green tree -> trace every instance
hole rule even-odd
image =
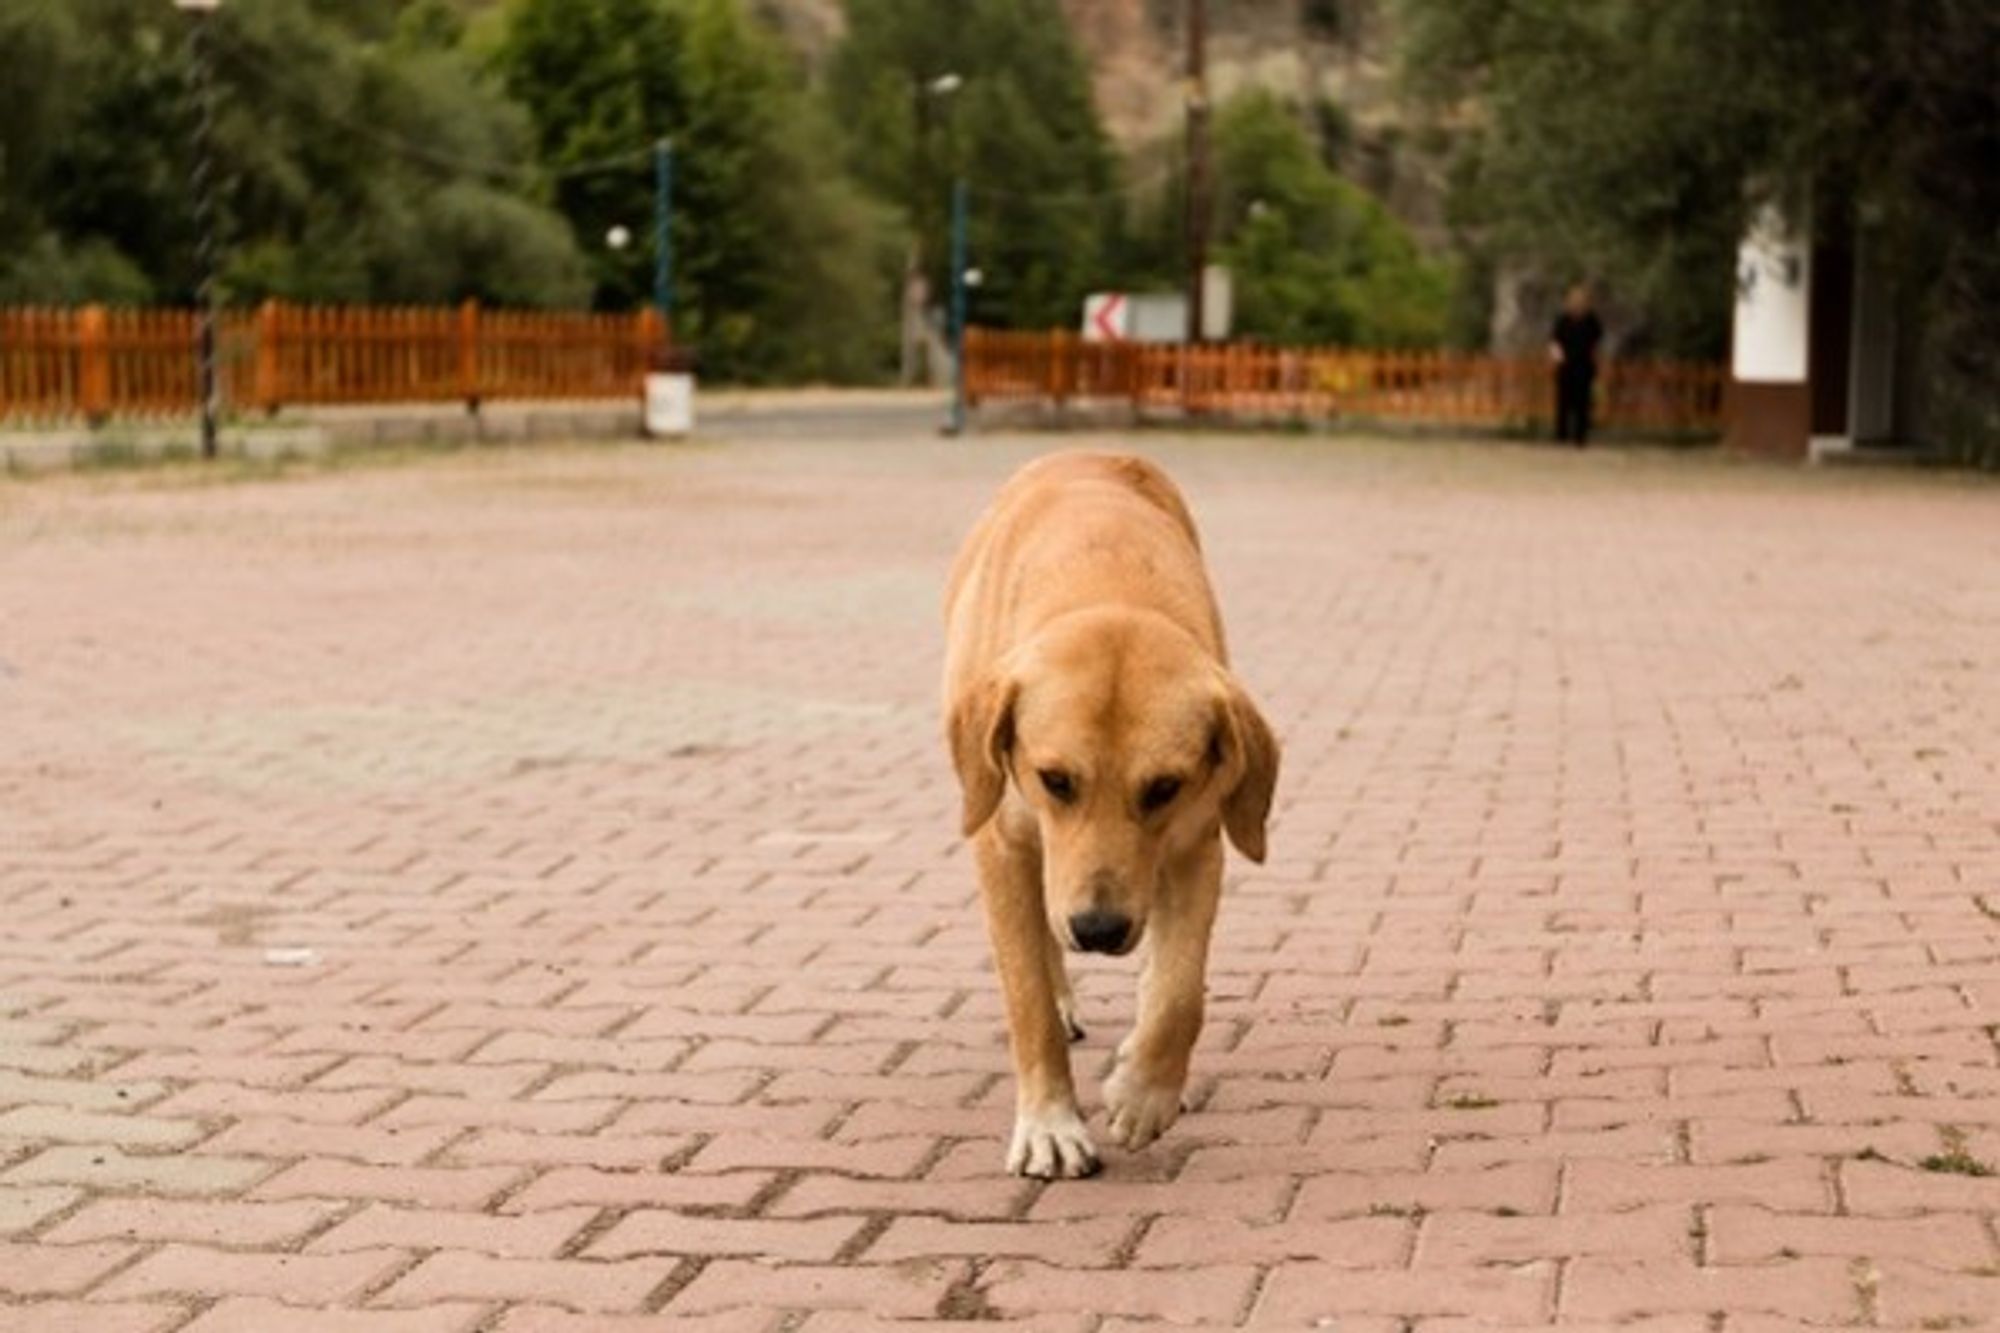
[[[1750,215],[1768,201],[1826,231],[1861,230],[1877,253],[1895,256],[1907,288],[1923,293],[1916,321],[1929,332],[1923,362],[1948,443],[2000,460],[2000,411],[1993,386],[2000,361],[2000,170],[2000,7],[1987,0],[1936,0],[1920,5],[1883,5],[1870,0],[1675,0],[1670,5],[1631,0],[1400,0],[1405,68],[1413,84],[1465,132],[1455,206],[1470,239],[1489,254],[1534,263],[1555,274],[1595,273],[1647,315],[1660,346],[1714,355],[1725,345],[1735,247]]]
[[[555,198],[586,242],[624,225],[643,242],[625,253],[592,248],[598,303],[622,307],[651,297],[654,185],[650,148],[661,137],[672,140],[675,170],[673,240],[677,331],[699,347],[707,371],[728,379],[796,377],[850,380],[878,373],[888,355],[890,332],[881,274],[887,262],[882,219],[840,175],[837,152],[786,53],[731,0],[514,0],[494,52],[494,67],[533,121],[543,163],[561,175]],[[623,155],[631,164],[620,171],[593,168]]]
[[[1329,342],[1374,346],[1432,346],[1444,342],[1451,322],[1454,273],[1448,264],[1425,257],[1407,230],[1375,198],[1332,172],[1292,109],[1268,92],[1249,92],[1223,105],[1216,119],[1216,222],[1221,242],[1219,257],[1230,266],[1236,290],[1237,324],[1241,332],[1280,343]]]
[[[1083,294],[1102,282],[1118,215],[1113,155],[1096,116],[1088,71],[1057,0],[847,0],[847,33],[832,57],[827,92],[836,119],[846,130],[848,161],[855,176],[874,196],[901,212],[922,257],[934,293],[947,286],[950,182],[961,173],[970,184],[970,259],[985,275],[973,314],[984,323],[1020,326],[1069,325],[1077,319]],[[936,80],[956,75],[956,88],[940,89]]]
[[[438,301],[467,296],[518,303],[568,304],[584,295],[576,250],[560,220],[534,201],[522,173],[526,126],[520,114],[479,84],[471,67],[451,50],[394,38],[394,8],[264,0],[256,5],[225,6],[213,19],[218,116],[214,141],[225,297],[243,302],[268,295],[327,300]],[[151,0],[74,0],[62,6],[0,0],[0,51],[8,109],[0,145],[0,292],[12,299],[190,299],[194,281],[188,177],[188,115],[183,14]]]

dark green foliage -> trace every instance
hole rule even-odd
[[[1381,346],[1432,346],[1444,341],[1450,327],[1454,284],[1451,267],[1423,256],[1408,231],[1368,194],[1332,172],[1293,111],[1270,94],[1250,92],[1223,106],[1215,126],[1217,173],[1216,220],[1223,261],[1231,266],[1236,287],[1237,327],[1245,334],[1281,343],[1336,343]]]
[[[1626,0],[1400,0],[1405,66],[1415,86],[1468,127],[1455,203],[1469,243],[1492,256],[1531,261],[1556,278],[1592,274],[1648,317],[1654,344],[1668,350],[1715,355],[1725,347],[1735,246],[1751,210],[1768,199],[1828,227],[1858,227],[1920,297],[1911,317],[1926,330],[1922,378],[1941,445],[2000,463],[2000,410],[1993,388],[2000,352],[2000,5],[1978,0],[1899,5],[1867,0],[1684,0],[1655,4]]]
[[[440,301],[475,295],[498,303],[569,304],[585,295],[576,252],[563,223],[527,193],[525,123],[448,45],[452,30],[434,4],[399,12],[396,4],[322,5],[296,0],[225,6],[212,21],[218,106],[215,146],[226,299],[248,302],[268,295],[323,300]],[[194,284],[188,184],[187,16],[155,0],[81,0],[55,7],[32,0],[0,0],[0,60],[9,70],[4,97],[18,100],[24,116],[7,115],[5,169],[0,178],[0,294],[10,299],[188,300]]]
[[[735,0],[516,0],[494,60],[507,88],[532,118],[543,162],[560,174],[555,199],[591,252],[598,303],[622,307],[650,299],[653,273],[654,177],[650,146],[664,136],[674,144],[674,276],[677,332],[699,347],[705,372],[732,379],[809,378],[852,380],[878,372],[891,349],[886,272],[891,261],[882,222],[839,172],[839,153],[800,87],[801,75],[769,34],[751,24]],[[613,225],[626,227],[639,242],[621,255],[601,245]],[[623,170],[586,169],[636,147],[639,151]]]
[[[1101,284],[1118,213],[1112,154],[1095,115],[1088,74],[1057,0],[848,0],[848,34],[833,57],[827,97],[845,133],[849,167],[869,192],[907,217],[935,292],[946,290],[950,181],[961,171],[972,185],[969,260],[985,274],[972,315],[982,323],[1022,326],[1074,324],[1083,294]],[[956,92],[930,92],[933,81],[950,73],[961,80]]]

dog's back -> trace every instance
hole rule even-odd
[[[1227,660],[1219,616],[1203,567],[1199,536],[1187,505],[1172,480],[1152,462],[1130,455],[1063,453],[1040,458],[1024,466],[1003,487],[962,548],[951,573],[945,602],[951,656],[945,676],[948,690],[961,663],[991,662],[1020,639],[1059,616],[1091,607],[1123,606],[1164,615],[1202,642],[1220,662]]]

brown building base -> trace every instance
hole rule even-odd
[[[1744,382],[1731,379],[1727,386],[1724,404],[1724,446],[1738,451],[1803,461],[1809,455],[1813,401],[1807,383]]]

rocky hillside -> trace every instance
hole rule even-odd
[[[1220,100],[1245,87],[1266,87],[1294,100],[1319,132],[1330,136],[1346,174],[1374,192],[1429,241],[1441,241],[1443,180],[1438,162],[1416,150],[1394,83],[1392,40],[1385,0],[1209,0],[1209,79],[1212,97]],[[1185,0],[1061,0],[1094,72],[1097,101],[1107,129],[1124,150],[1142,155],[1179,135],[1183,121]],[[815,61],[829,50],[841,31],[842,0],[752,0],[753,8]]]

